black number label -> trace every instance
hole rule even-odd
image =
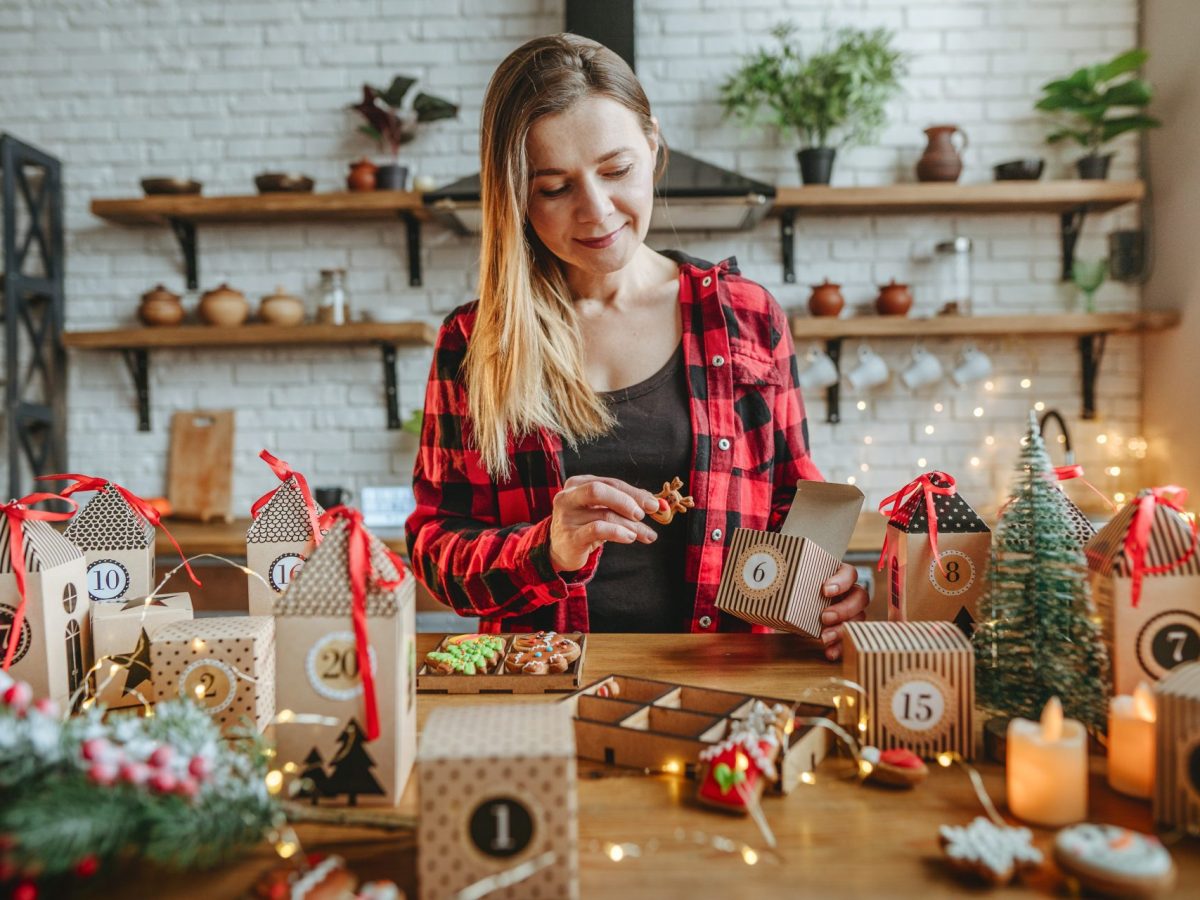
[[[957,583],[961,577],[959,570],[960,564],[956,561],[951,561],[946,564],[946,580],[950,583]]]
[[[503,858],[515,856],[527,848],[533,838],[533,820],[528,808],[516,799],[506,797],[489,800],[483,803],[473,812],[469,825],[469,830],[473,844],[486,855]]]
[[[201,681],[202,691],[198,692],[199,696],[205,699],[209,699],[216,698],[217,694],[216,687],[216,678],[212,673],[208,672],[201,673],[199,680]]]

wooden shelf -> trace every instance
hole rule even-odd
[[[158,195],[132,199],[94,199],[91,204],[91,212],[102,219],[122,224],[164,225],[173,220],[213,223],[344,220],[389,220],[403,214],[413,214],[423,217],[425,209],[421,193],[408,191],[371,191],[361,192],[286,193],[282,192],[253,195],[218,196],[188,195]]]
[[[793,210],[807,215],[981,213],[1063,213],[1087,206],[1088,211],[1101,212],[1144,199],[1145,187],[1141,181],[1123,182],[1080,180],[1057,181],[1007,181],[972,184],[942,183],[911,183],[872,187],[833,187],[820,185],[778,188],[772,214]]]
[[[791,319],[793,336],[798,340],[880,337],[891,338],[954,337],[1000,337],[1008,335],[1041,336],[1071,336],[1158,331],[1173,328],[1179,324],[1180,316],[1177,312],[1134,312],[1106,314],[1071,314],[999,316],[947,316],[919,319],[903,317],[863,316],[841,319],[836,318],[796,316]]]

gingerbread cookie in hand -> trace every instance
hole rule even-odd
[[[666,525],[670,524],[677,512],[681,514],[695,506],[693,498],[689,496],[683,496],[681,492],[683,485],[681,478],[675,477],[669,482],[664,482],[662,490],[653,496],[659,498],[660,510],[649,514],[653,519],[661,524]]]

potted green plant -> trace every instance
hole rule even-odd
[[[414,139],[421,124],[457,116],[459,107],[446,100],[423,93],[416,94],[410,108],[404,108],[404,99],[417,80],[398,74],[386,90],[381,90],[368,84],[363,84],[363,97],[360,103],[350,106],[367,121],[358,130],[376,140],[382,149],[390,153],[392,162],[378,167],[375,177],[376,189],[404,190],[407,179],[407,168],[399,164],[400,148]]]
[[[885,104],[900,88],[899,80],[906,72],[905,55],[891,47],[892,33],[884,29],[862,30],[847,27],[833,32],[824,51],[806,56],[798,45],[796,25],[782,22],[770,32],[779,45],[774,49],[761,49],[749,55],[721,87],[721,100],[727,116],[733,116],[748,125],[763,124],[783,132],[795,131],[803,147],[797,153],[803,184],[829,184],[837,148],[871,142],[886,122]]]
[[[1072,138],[1088,152],[1075,163],[1080,177],[1086,179],[1105,179],[1113,153],[1100,154],[1103,145],[1123,133],[1156,127],[1161,123],[1143,111],[1151,102],[1152,90],[1147,82],[1137,76],[1125,78],[1141,67],[1149,56],[1143,49],[1132,49],[1105,63],[1080,68],[1066,78],[1052,81],[1042,87],[1043,96],[1035,105],[1037,109],[1055,115],[1059,127],[1046,137],[1049,144]]]

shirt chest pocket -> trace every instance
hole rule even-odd
[[[734,468],[749,478],[771,479],[775,452],[774,443],[773,410],[777,391],[783,387],[782,374],[772,359],[754,354],[734,350],[731,361],[731,373],[733,381],[733,408],[736,431],[733,462]]]

